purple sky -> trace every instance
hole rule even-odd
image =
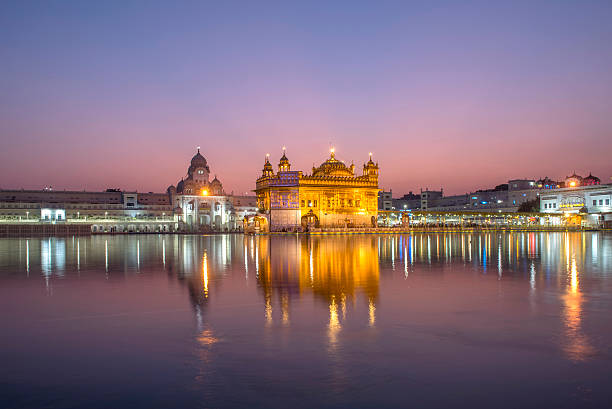
[[[333,2],[299,4],[246,2],[133,2],[5,1],[0,4],[0,188],[39,188],[49,184],[57,188],[99,190],[110,187],[142,191],[163,191],[183,176],[197,144],[228,192],[242,192],[253,189],[267,151],[276,166],[284,144],[293,168],[308,171],[327,157],[330,143],[336,147],[337,157],[360,166],[370,150],[381,167],[380,186],[399,195],[421,187],[442,188],[449,194],[490,187],[513,178],[563,177],[573,172],[595,174],[608,183],[612,174],[612,2],[513,2],[493,6],[488,2]]]

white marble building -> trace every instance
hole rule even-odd
[[[540,211],[544,213],[553,213],[570,215],[581,214],[585,215],[585,223],[590,227],[612,227],[612,184],[599,184],[595,185],[590,185],[573,187],[569,187],[542,192],[540,198]]]
[[[240,230],[243,224],[242,219],[247,215],[256,212],[255,197],[249,200],[250,196],[234,196],[225,194],[222,183],[216,176],[210,182],[210,169],[206,159],[201,155],[199,147],[197,152],[192,158],[185,177],[178,182],[176,187],[171,185],[168,190],[174,210],[178,220],[178,231],[204,232],[209,231],[227,231]],[[249,203],[253,204],[250,208]]]

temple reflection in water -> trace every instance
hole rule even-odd
[[[338,311],[345,317],[348,302],[355,302],[358,294],[362,294],[368,302],[373,315],[378,294],[379,280],[378,239],[373,236],[349,236],[323,237],[295,236],[290,238],[274,236],[257,236],[255,244],[245,238],[246,246],[257,245],[257,278],[265,300],[266,319],[269,323],[273,321],[272,304],[275,297],[280,300],[280,316],[283,323],[288,323],[290,299],[310,291],[317,298],[329,304],[331,321],[338,317]]]
[[[612,237],[601,233],[489,233],[481,234],[348,235],[330,236],[285,235],[281,236],[196,235],[100,236],[95,237],[6,239],[0,241],[3,270],[30,280],[42,278],[48,295],[53,296],[56,281],[89,274],[109,281],[126,280],[133,276],[163,272],[186,289],[205,343],[212,343],[215,337],[205,323],[208,305],[211,299],[227,297],[229,292],[218,291],[226,284],[237,288],[256,287],[259,295],[263,325],[292,325],[292,307],[300,298],[312,297],[325,311],[329,337],[332,343],[347,316],[352,314],[365,324],[375,327],[383,300],[381,287],[386,278],[399,277],[409,281],[414,276],[451,277],[466,273],[479,275],[502,281],[507,279],[525,283],[525,303],[535,305],[548,292],[557,296],[560,329],[560,348],[568,359],[579,362],[593,356],[596,348],[585,332],[584,306],[590,301],[584,295],[584,275],[598,273],[603,280],[612,268]]]

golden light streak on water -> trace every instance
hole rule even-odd
[[[273,318],[272,313],[273,311],[270,296],[266,296],[265,301],[265,313],[266,325],[271,325],[273,322]]]
[[[203,255],[202,268],[202,272],[203,290],[205,298],[209,297],[208,296],[208,271],[207,254],[205,251]]]
[[[373,300],[370,297],[369,302],[369,325],[370,327],[374,327],[375,326],[376,318],[376,307]]]
[[[338,339],[337,339],[339,331],[341,330],[341,326],[338,315],[338,306],[336,302],[335,296],[332,296],[331,301],[329,305],[329,317],[328,332],[328,336],[330,347],[334,348],[337,345]]]
[[[289,325],[290,321],[289,316],[289,298],[287,293],[283,293],[281,297],[281,321],[283,325]]]
[[[219,339],[215,337],[211,329],[207,329],[202,331],[199,335],[197,339],[200,344],[204,346],[210,346],[218,342],[220,340]]]
[[[594,354],[595,350],[587,336],[583,332],[581,327],[582,323],[582,307],[583,301],[580,289],[579,276],[575,256],[572,256],[569,265],[569,285],[566,292],[562,297],[563,303],[563,319],[565,327],[565,339],[562,347],[564,352],[569,359],[573,361],[584,361],[588,359]],[[569,238],[566,236],[566,251],[569,251]]]

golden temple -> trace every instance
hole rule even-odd
[[[257,206],[259,211],[257,223],[260,231],[301,231],[329,227],[376,227],[378,211],[377,197],[379,192],[378,183],[379,164],[373,162],[371,153],[368,162],[363,165],[362,175],[356,175],[354,163],[347,167],[344,162],[336,159],[334,149],[330,149],[330,157],[318,167],[312,167],[312,174],[305,174],[301,171],[293,171],[284,149],[278,166],[278,170],[275,174],[267,154],[261,176],[256,181]]]

